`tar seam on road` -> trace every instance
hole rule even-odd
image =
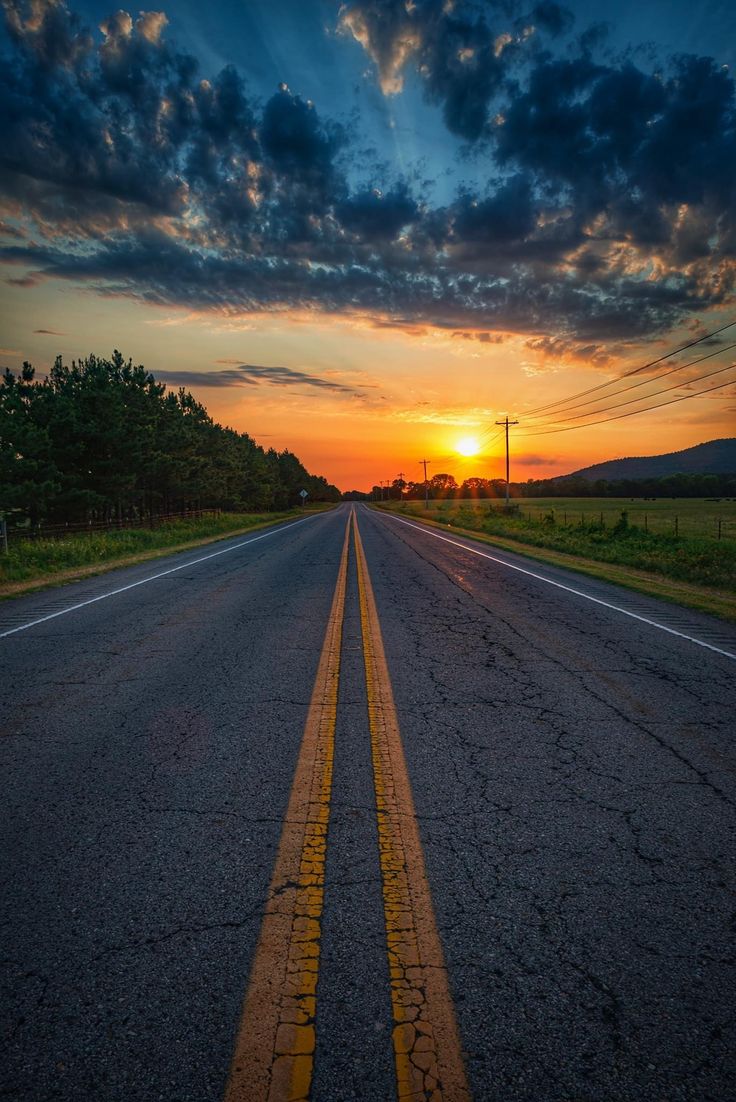
[[[434,913],[375,600],[356,517],[353,513],[361,622],[378,827],[380,857],[394,1027],[392,1035],[399,1102],[469,1102],[471,1096],[467,1082],[456,1019]]]
[[[736,654],[638,614],[551,579],[460,542],[441,535],[422,525],[416,524],[392,515],[390,519],[397,521],[425,534],[538,580],[649,625],[667,633],[681,638],[731,659],[736,659]]]
[[[326,839],[329,819],[342,635],[345,602],[350,523],[348,518],[334,595],[259,938],[254,957],[225,1094],[225,1102],[305,1102],[309,1097],[314,1061],[316,997],[324,890]]]
[[[132,589],[152,581],[230,552],[271,536],[324,514],[317,513],[310,517],[303,518],[216,552],[189,561],[135,582],[70,606],[64,609],[49,614],[1,633],[0,638],[6,637],[81,608]]]

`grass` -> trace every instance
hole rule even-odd
[[[736,539],[725,537],[719,540],[711,536],[675,535],[671,532],[648,531],[620,515],[629,503],[619,501],[617,510],[609,509],[608,524],[604,507],[604,527],[600,522],[601,500],[584,499],[582,524],[580,513],[580,499],[566,499],[575,503],[576,509],[568,509],[567,524],[557,498],[554,513],[549,508],[516,516],[490,510],[488,502],[433,502],[426,511],[421,502],[409,502],[391,506],[392,510],[440,525],[481,535],[482,539],[557,565],[564,566],[736,621]],[[704,513],[708,503],[690,501],[689,515],[693,522]]]
[[[677,526],[678,535],[717,539],[720,524],[722,538],[736,538],[736,499],[682,499],[658,498],[649,500],[622,498],[540,498],[536,499],[516,499],[522,515],[531,519],[539,519],[553,510],[558,522],[573,524],[600,521],[602,515],[605,526],[612,527],[617,523],[622,511],[627,511],[629,525],[662,535],[673,535]]]
[[[0,598],[19,595],[30,590],[61,583],[161,556],[171,551],[190,548],[315,511],[315,507],[307,510],[297,508],[277,513],[239,514],[232,513],[168,522],[154,529],[134,528],[69,536],[62,539],[26,540],[11,537],[8,555],[0,554]]]

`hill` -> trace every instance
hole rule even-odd
[[[736,473],[736,438],[724,438],[703,443],[684,450],[660,455],[622,458],[603,462],[581,469],[561,477],[566,478],[581,478],[591,481],[602,479],[609,480],[658,478],[676,474],[727,474]]]

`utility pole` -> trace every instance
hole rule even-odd
[[[424,471],[425,497],[425,509],[428,509],[428,485],[427,470],[427,466],[430,461],[426,459],[419,460],[420,465],[423,465]]]
[[[399,472],[398,477],[399,482],[398,491],[398,500],[401,501],[403,496],[404,480],[404,472]]]
[[[496,425],[505,427],[506,455],[506,506],[508,509],[509,503],[509,482],[510,478],[509,457],[509,426],[518,424],[518,421],[509,421],[508,413],[503,421],[496,421]]]

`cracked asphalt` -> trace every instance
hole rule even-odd
[[[495,1102],[720,1102],[735,1095],[736,782],[734,660],[359,507],[360,530],[374,589],[433,902],[473,1096]],[[1,639],[3,926],[3,1097],[19,1100],[221,1100],[333,595],[348,508],[344,507]],[[350,553],[326,868],[312,1099],[395,1099],[391,1009],[354,555]],[[0,632],[201,556],[201,549],[0,605]],[[637,597],[639,613],[734,652],[736,630],[703,616]],[[533,570],[615,604],[633,599],[614,587],[534,563]]]

